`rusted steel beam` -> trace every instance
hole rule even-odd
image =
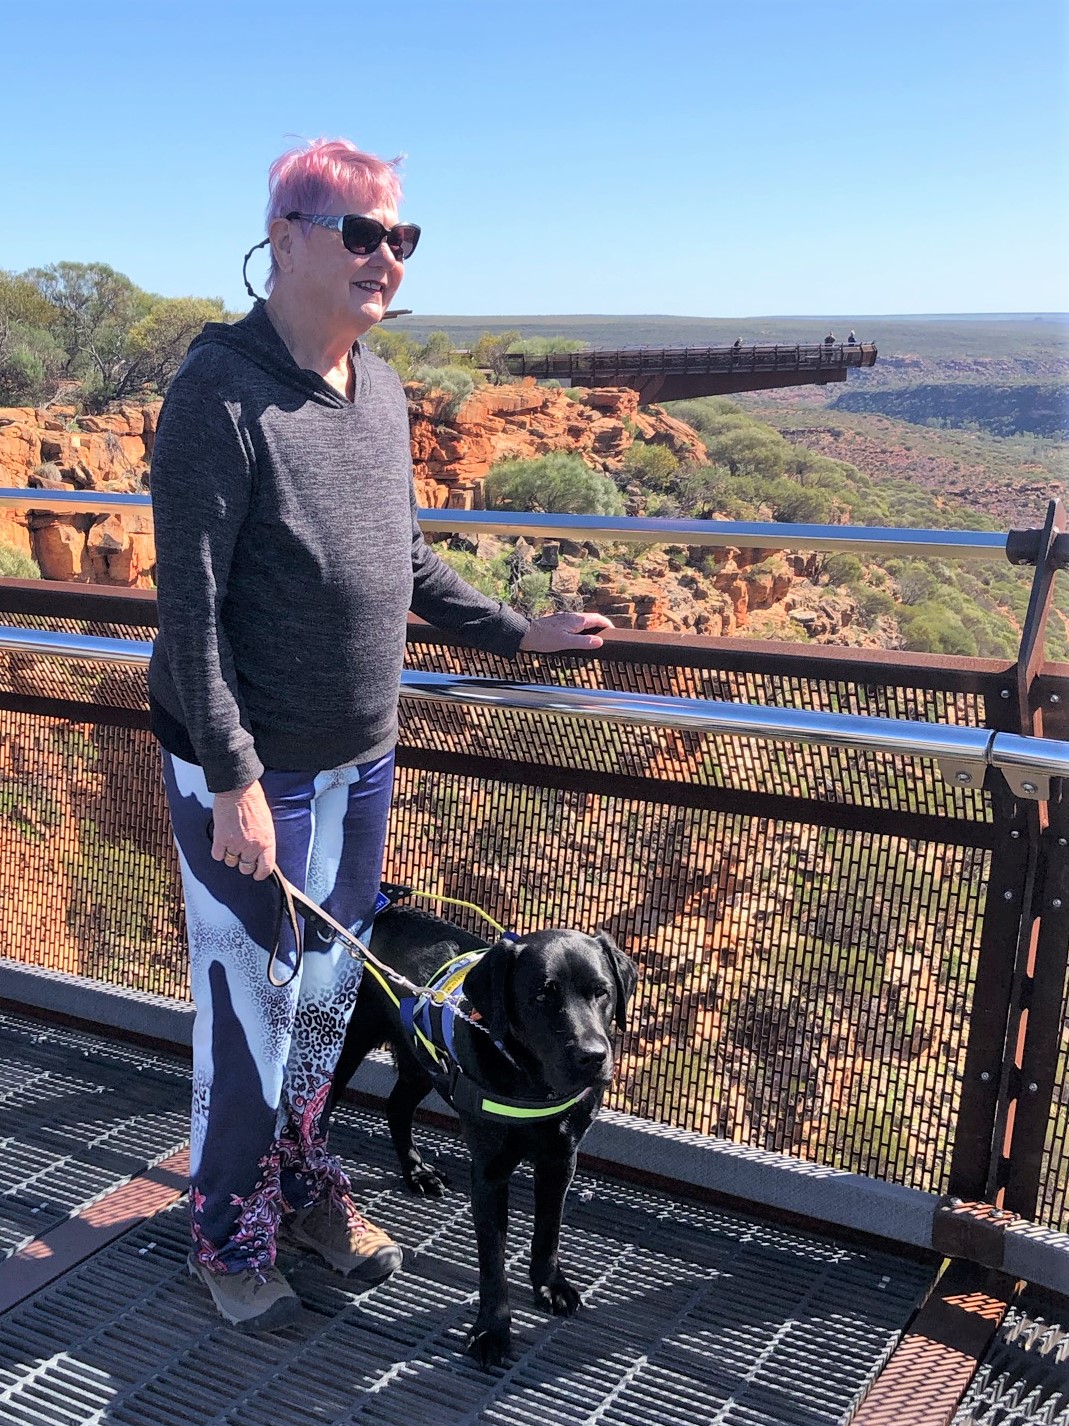
[[[1060,778],[1051,783],[1034,906],[1035,922],[1021,984],[1019,1019],[1007,1048],[1008,1076],[1007,1096],[1013,1113],[1008,1113],[1003,1151],[1006,1207],[1030,1217],[1036,1215],[1042,1186],[1052,1103],[1063,1064],[1062,1038],[1065,1015],[1064,998],[1069,957],[1069,789]],[[1069,700],[1069,689],[1063,683],[1056,706],[1043,709],[1043,735],[1069,738],[1069,718],[1064,710]]]
[[[599,372],[595,375],[578,374],[568,378],[573,386],[587,388],[610,387],[628,387],[639,391],[641,405],[711,396],[846,381],[847,367],[818,369],[801,369],[790,372],[759,372],[733,371],[688,374],[678,373]]]
[[[1031,926],[1028,916],[1038,861],[1038,804],[1015,797],[1001,773],[990,770],[985,783],[994,816],[996,843],[983,913],[983,922],[968,1024],[968,1037],[959,1110],[953,1141],[949,1179],[949,1192],[964,1199],[981,1200],[995,1196],[998,1150],[995,1142],[1004,1109],[1004,1054],[1015,997],[1015,971]],[[1013,671],[1008,681],[985,697],[985,725],[999,731],[1021,733],[1020,709],[1015,694]]]
[[[63,581],[2,579],[0,583],[0,613],[4,613],[125,624],[146,627],[157,627],[156,590],[91,585]]]
[[[959,1260],[951,1262],[872,1386],[851,1422],[858,1426],[949,1426],[978,1366],[998,1330],[1016,1290],[1016,1282],[1002,1273]]]

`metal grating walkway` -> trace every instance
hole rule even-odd
[[[1069,1426],[1069,1330],[1065,1304],[1033,1289],[1026,1289],[1010,1308],[953,1422],[953,1426]]]
[[[262,1338],[243,1337],[222,1325],[184,1268],[187,1236],[184,1202],[156,1215],[0,1318],[0,1421],[25,1426],[277,1426],[277,1422],[419,1426],[486,1422],[509,1426],[814,1426],[845,1422],[897,1339],[932,1275],[925,1264],[587,1175],[579,1176],[569,1199],[562,1253],[584,1295],[584,1308],[574,1320],[548,1319],[531,1307],[525,1257],[533,1206],[530,1179],[517,1175],[513,1193],[511,1275],[516,1349],[508,1368],[484,1374],[461,1354],[474,1310],[476,1277],[463,1152],[452,1138],[423,1128],[420,1135],[457,1186],[440,1202],[410,1199],[400,1187],[384,1125],[376,1116],[345,1106],[333,1133],[366,1210],[406,1247],[406,1266],[390,1281],[360,1295],[310,1257],[280,1256],[306,1309],[297,1326]],[[0,1158],[7,1188],[0,1217],[8,1243],[15,1243],[33,1206],[46,1226],[81,1202],[173,1149],[176,1115],[184,1119],[188,1074],[183,1064],[66,1031],[49,1031],[7,1018],[0,1028],[0,1140],[17,1148],[13,1160]]]
[[[0,1260],[10,1255],[127,1180],[181,1147],[188,1138],[189,1070],[180,1061],[115,1044],[91,1034],[43,1029],[40,1023],[0,1014]]]

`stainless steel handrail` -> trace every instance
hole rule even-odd
[[[22,487],[0,487],[0,508],[46,511],[52,513],[103,513],[129,509],[151,509],[151,497],[146,493],[125,492],[75,491],[48,489],[29,489]]]
[[[0,651],[58,658],[65,660],[147,668],[152,649],[152,640],[128,640],[12,626],[0,625]]]
[[[612,690],[589,690],[405,670],[400,693],[405,700],[515,709],[600,721],[686,729],[708,734],[835,747],[848,750],[936,760],[976,771],[969,785],[979,785],[984,767],[993,766],[1010,772],[1069,777],[1069,742],[1025,737],[980,728],[655,695],[640,695]],[[0,651],[145,668],[153,647],[149,641],[122,640],[0,625]]]
[[[682,544],[699,547],[861,553],[967,559],[988,559],[1006,556],[1007,535],[999,532],[779,523],[771,522],[669,519],[498,511],[462,511],[423,508],[417,513],[424,533],[464,533],[523,536],[529,538],[569,538],[577,541]],[[109,513],[126,509],[151,510],[151,498],[148,494],[65,491],[0,488],[0,507],[60,513]]]
[[[521,534],[529,538],[568,538],[578,541],[682,544],[696,547],[895,554],[899,556],[922,555],[929,557],[984,559],[1006,557],[1007,535],[1003,532],[945,530],[736,521],[667,519],[495,511],[448,511],[422,509],[418,515],[424,532],[447,533]]]

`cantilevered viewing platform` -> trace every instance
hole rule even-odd
[[[530,356],[511,352],[504,358],[509,375],[561,380],[574,387],[630,387],[640,392],[641,404],[793,386],[845,381],[849,370],[875,366],[878,348],[871,344],[821,342],[807,345],[767,344],[744,346],[706,346],[702,347],[594,349]]]

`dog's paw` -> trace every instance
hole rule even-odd
[[[503,1325],[499,1322],[483,1326],[481,1314],[471,1329],[466,1346],[466,1353],[473,1358],[483,1370],[502,1365],[507,1359],[511,1350],[511,1332],[507,1321]]]
[[[419,1196],[440,1198],[449,1185],[448,1177],[441,1171],[431,1165],[422,1161],[404,1172],[404,1179],[409,1192]]]
[[[536,1306],[556,1316],[572,1316],[577,1312],[581,1304],[580,1294],[560,1272],[545,1283],[533,1283]]]

